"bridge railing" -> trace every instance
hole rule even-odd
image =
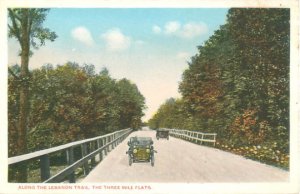
[[[205,133],[193,131],[184,130],[174,129],[167,129],[169,130],[169,134],[172,136],[183,139],[197,143],[203,144],[203,142],[206,142],[213,143],[214,147],[215,146],[217,133]]]
[[[71,184],[76,182],[75,171],[79,167],[83,166],[85,176],[89,173],[91,166],[94,166],[96,162],[96,156],[98,156],[99,160],[98,162],[101,162],[108,152],[115,148],[121,142],[131,133],[132,129],[124,129],[115,132],[93,138],[78,141],[51,148],[38,151],[31,153],[13,157],[8,158],[8,165],[13,165],[18,163],[27,162],[30,160],[38,160],[40,165],[40,172],[41,182],[47,183],[62,182],[67,178]],[[57,153],[60,152],[66,152],[66,158],[68,166],[64,169],[52,176],[50,176],[50,159],[49,155],[53,153]],[[74,149],[80,147],[82,155],[80,159],[76,161],[74,159]]]

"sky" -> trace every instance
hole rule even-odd
[[[178,90],[178,86],[181,80],[181,76],[184,70],[188,68],[188,62],[193,55],[197,54],[197,46],[201,45],[222,25],[226,22],[226,16],[228,9],[187,8],[88,8],[52,8],[49,12],[43,26],[49,28],[57,34],[58,38],[53,42],[46,42],[46,45],[37,50],[33,50],[34,53],[29,62],[30,69],[38,68],[45,64],[50,63],[54,65],[60,64],[61,65],[69,61],[81,64],[92,64],[96,67],[96,72],[100,72],[104,67],[108,69],[112,78],[118,79],[127,78],[137,85],[141,93],[145,97],[147,109],[144,112],[143,120],[146,121],[153,116],[161,104],[171,97],[179,98],[180,94]],[[8,44],[8,65],[20,64],[20,58],[18,54],[20,50],[18,43],[13,39],[9,39]]]

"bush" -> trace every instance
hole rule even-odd
[[[277,143],[276,142],[272,143],[270,142],[259,145],[245,146],[234,146],[233,144],[229,144],[219,141],[216,142],[216,147],[220,149],[234,153],[260,162],[279,167],[285,169],[289,169],[289,154],[283,152],[278,149],[279,147]]]

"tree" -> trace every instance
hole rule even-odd
[[[155,115],[148,121],[150,128],[154,129],[163,128],[173,128],[186,129],[190,129],[192,128],[185,124],[189,124],[187,122],[189,115],[188,115],[183,102],[181,99],[169,98],[161,105]]]
[[[29,90],[30,102],[27,136],[27,152],[32,152],[57,146],[71,142],[101,135],[125,128],[130,127],[136,129],[142,126],[141,119],[145,105],[144,98],[141,94],[136,85],[129,80],[125,79],[118,80],[111,78],[107,69],[103,69],[100,73],[95,73],[93,65],[87,65],[81,66],[77,63],[73,62],[68,62],[65,64],[54,67],[50,64],[44,66],[30,71],[31,79]],[[19,104],[19,95],[18,91],[20,86],[19,82],[17,78],[20,72],[20,66],[16,65],[9,68],[12,73],[8,78],[8,106],[9,132],[8,136],[9,144],[9,157],[16,155],[17,125],[16,127]],[[13,182],[18,181],[15,170],[19,167],[11,166],[9,176],[9,181]],[[34,168],[31,164],[28,169]]]
[[[289,47],[290,18],[289,9],[256,9],[234,8],[229,10],[226,23],[219,28],[204,44],[198,47],[198,53],[192,58],[188,69],[184,71],[179,88],[184,106],[187,112],[182,112],[186,122],[184,126],[191,129],[196,128],[202,131],[213,131],[218,133],[218,138],[236,144],[259,144],[269,142],[279,142],[281,151],[288,153],[289,121]],[[162,125],[176,127],[168,115],[175,116],[175,110],[171,110],[166,104],[161,106],[154,118],[148,122],[155,127]]]
[[[235,49],[235,60],[239,70],[237,73],[244,81],[243,91],[238,94],[241,99],[243,98],[244,107],[243,114],[254,111],[257,125],[253,129],[259,130],[259,124],[263,123],[267,123],[272,131],[272,135],[268,136],[268,139],[277,141],[280,140],[280,144],[285,152],[288,151],[289,121],[289,73],[290,23],[290,14],[289,9],[230,9],[228,15],[228,24],[231,38],[233,41]]]
[[[21,55],[21,69],[19,77],[18,77],[20,85],[19,102],[19,118],[17,126],[17,136],[16,147],[17,149],[16,154],[24,154],[27,148],[26,141],[26,134],[28,121],[29,105],[29,92],[30,76],[28,67],[29,63],[29,58],[32,53],[30,48],[32,47],[36,49],[40,46],[44,45],[46,40],[54,41],[58,37],[55,33],[50,31],[48,28],[44,28],[42,25],[46,18],[47,13],[50,9],[26,9],[8,9],[8,15],[9,19],[8,28],[8,36],[11,38],[16,38],[21,48],[20,57]],[[26,168],[22,168],[18,181],[22,182],[26,182],[27,177],[26,174]]]
[[[139,128],[142,124],[141,119],[144,114],[143,115],[143,110],[145,107],[145,99],[143,95],[141,94],[136,85],[129,80],[124,78],[117,82],[119,95],[118,96],[119,101],[119,105],[121,109],[120,116],[120,125],[124,128],[130,128],[128,127],[135,129]]]
[[[32,152],[68,143],[74,141],[93,137],[101,135],[128,127],[137,128],[141,126],[141,121],[142,111],[144,107],[144,98],[137,89],[136,85],[126,79],[123,79],[118,81],[110,77],[108,70],[106,68],[98,74],[94,73],[94,65],[87,65],[81,66],[74,62],[69,62],[63,65],[58,65],[54,68],[52,65],[48,64],[39,69],[31,70],[30,99],[30,110],[28,126],[27,151]],[[16,138],[15,135],[15,123],[18,104],[18,96],[16,91],[18,86],[18,81],[11,74],[9,77],[9,123],[9,155],[10,157],[15,155],[14,143]],[[17,76],[19,71],[19,66],[14,66],[10,68]]]

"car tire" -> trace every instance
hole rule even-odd
[[[154,164],[154,154],[151,158],[151,165],[153,168]]]
[[[129,166],[131,166],[133,162],[133,160],[129,155]]]

